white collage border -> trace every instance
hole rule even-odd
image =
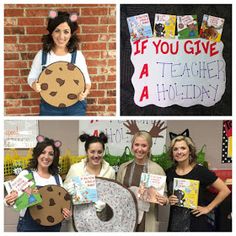
[[[0,135],[0,157],[2,160],[0,163],[0,180],[2,184],[4,180],[3,165],[4,151],[3,147],[4,141],[4,120],[20,120],[24,119],[31,120],[84,120],[90,119],[110,120],[118,120],[135,119],[140,120],[144,118],[147,120],[153,119],[153,117],[133,117],[127,116],[120,117],[120,80],[119,82],[120,74],[120,22],[120,4],[232,4],[232,29],[236,28],[236,2],[232,0],[209,0],[202,1],[194,0],[179,1],[159,0],[101,0],[49,0],[2,0],[0,3],[0,35],[1,39],[0,48],[0,77],[2,81],[0,83],[0,129],[2,131]],[[98,117],[73,117],[65,117],[67,118],[59,117],[41,117],[37,116],[33,117],[20,117],[4,116],[4,43],[4,4],[55,4],[55,2],[58,4],[116,4],[116,77],[116,116]],[[233,120],[233,134],[236,132],[235,126],[236,122],[235,106],[236,96],[234,93],[236,90],[236,84],[233,77],[236,75],[236,63],[234,67],[236,59],[236,46],[233,44],[236,39],[235,30],[233,30],[232,35],[232,108],[232,116],[176,116],[178,117],[170,116],[161,116],[161,120]],[[0,205],[0,233],[6,235],[16,235],[16,233],[4,233],[4,212],[3,199]],[[235,196],[234,176],[235,164],[233,159],[232,167],[233,173],[233,200]],[[173,235],[173,233],[167,233],[157,232],[155,233],[139,233],[139,235],[153,235],[157,233],[163,235]],[[3,184],[0,191],[0,199],[4,198],[4,194]],[[233,220],[235,220],[235,201],[233,201]],[[233,154],[234,152],[235,137],[233,136]],[[136,233],[126,233],[126,235],[133,235]],[[87,235],[87,233],[79,233],[79,235]],[[111,233],[115,235],[121,235],[121,233]],[[233,233],[235,230],[234,223],[233,226]],[[111,234],[109,233],[98,233],[101,234]],[[95,233],[90,233],[90,235],[95,235]],[[223,233],[227,235],[232,233]],[[45,233],[41,234],[45,236]],[[66,235],[70,235],[67,232]],[[42,233],[37,233],[38,235]]]

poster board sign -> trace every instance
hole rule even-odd
[[[121,155],[124,151],[126,146],[131,146],[132,135],[126,133],[130,131],[124,125],[125,119],[124,121],[118,120],[84,120],[79,122],[79,135],[86,133],[90,135],[97,135],[101,132],[103,132],[107,135],[108,139],[108,143],[105,145],[109,147],[109,153],[116,155]],[[163,153],[163,147],[166,142],[166,129],[160,133],[164,138],[153,138],[152,154],[159,154]],[[151,131],[150,130],[152,127],[154,120],[136,120],[139,130]],[[78,150],[79,155],[85,155],[84,147],[84,143],[79,141],[79,152]],[[163,123],[166,125],[166,122]]]
[[[180,40],[176,37],[175,39],[153,38],[144,39],[133,42],[131,40],[131,45],[132,49],[131,58],[134,68],[134,73],[131,79],[135,91],[134,96],[134,101],[137,106],[144,107],[153,104],[160,107],[167,107],[175,104],[184,107],[188,107],[199,104],[208,107],[212,106],[220,101],[225,91],[226,81],[226,65],[222,55],[223,51],[223,42],[213,42],[202,38],[190,39],[184,39]]]
[[[38,121],[32,120],[5,120],[4,123],[4,148],[34,148],[37,142],[35,137],[39,134]]]

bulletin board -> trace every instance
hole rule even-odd
[[[121,20],[120,27],[120,42],[121,47],[120,54],[120,66],[121,70],[120,75],[120,114],[125,116],[130,115],[144,116],[153,115],[168,115],[172,116],[183,115],[232,115],[232,5],[228,4],[221,5],[213,4],[193,4],[189,5],[187,4],[183,5],[179,4],[138,4],[122,4],[120,8],[120,16]],[[216,103],[209,106],[195,104],[188,107],[185,107],[180,104],[169,104],[171,106],[163,107],[151,104],[146,104],[143,107],[136,104],[134,100],[135,90],[131,80],[132,76],[134,73],[134,67],[131,58],[132,50],[130,40],[130,36],[127,23],[127,17],[146,13],[149,13],[150,22],[153,30],[154,19],[155,13],[182,15],[192,15],[196,14],[198,17],[198,27],[200,28],[203,16],[205,14],[224,18],[225,20],[222,36],[223,50],[223,56],[226,68],[225,70],[226,74],[225,89],[221,98]],[[145,89],[142,94],[147,95]]]
[[[108,143],[105,145],[109,147],[109,152],[114,155],[122,155],[126,146],[131,147],[131,140],[133,136],[126,133],[130,131],[122,123],[126,121],[116,120],[83,120],[85,121],[80,121],[79,126],[79,134],[86,133],[90,135],[95,135],[97,136],[100,132],[104,132],[108,138]],[[158,154],[163,153],[163,147],[166,142],[166,129],[159,133],[164,137],[160,138],[153,138],[152,154]],[[143,121],[139,120],[140,121],[136,121],[138,126],[140,130],[150,131],[152,127],[153,121],[151,120],[147,120]],[[79,155],[85,155],[84,147],[84,143],[78,140],[79,144],[79,152],[78,150]],[[166,126],[167,122],[164,122],[163,126]]]
[[[222,163],[232,163],[232,120],[227,120],[223,121],[222,139]]]
[[[24,149],[36,147],[35,146],[37,142],[36,137],[39,132],[38,121],[32,120],[5,120],[4,123],[4,148],[26,148]]]

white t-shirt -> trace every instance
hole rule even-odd
[[[38,80],[39,76],[42,71],[42,50],[40,50],[36,55],[33,61],[30,72],[28,76],[28,83],[32,88],[32,83]],[[87,84],[91,84],[91,83],[87,67],[85,59],[81,51],[77,51],[76,60],[75,65],[80,69],[84,76],[86,85]],[[51,64],[55,62],[62,61],[71,62],[71,53],[67,53],[67,54],[62,56],[54,55],[56,54],[52,51],[49,52],[51,53],[47,53],[47,61],[45,65],[46,67]]]
[[[57,185],[56,181],[54,176],[51,175],[49,178],[44,178],[40,176],[37,172],[33,171],[32,171],[36,185],[37,186],[53,185]],[[63,185],[62,182],[62,180],[60,176],[59,177],[59,181],[61,186]]]

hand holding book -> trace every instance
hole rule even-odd
[[[177,197],[178,196],[172,195],[170,196],[169,197],[169,203],[170,205],[174,205],[178,203],[179,201]]]
[[[158,193],[156,193],[156,203],[162,206],[167,204],[168,202],[168,198],[167,197],[162,195]]]
[[[14,190],[6,196],[5,199],[6,204],[10,206],[15,204],[16,199],[18,198],[18,194],[16,190],[15,192]]]

